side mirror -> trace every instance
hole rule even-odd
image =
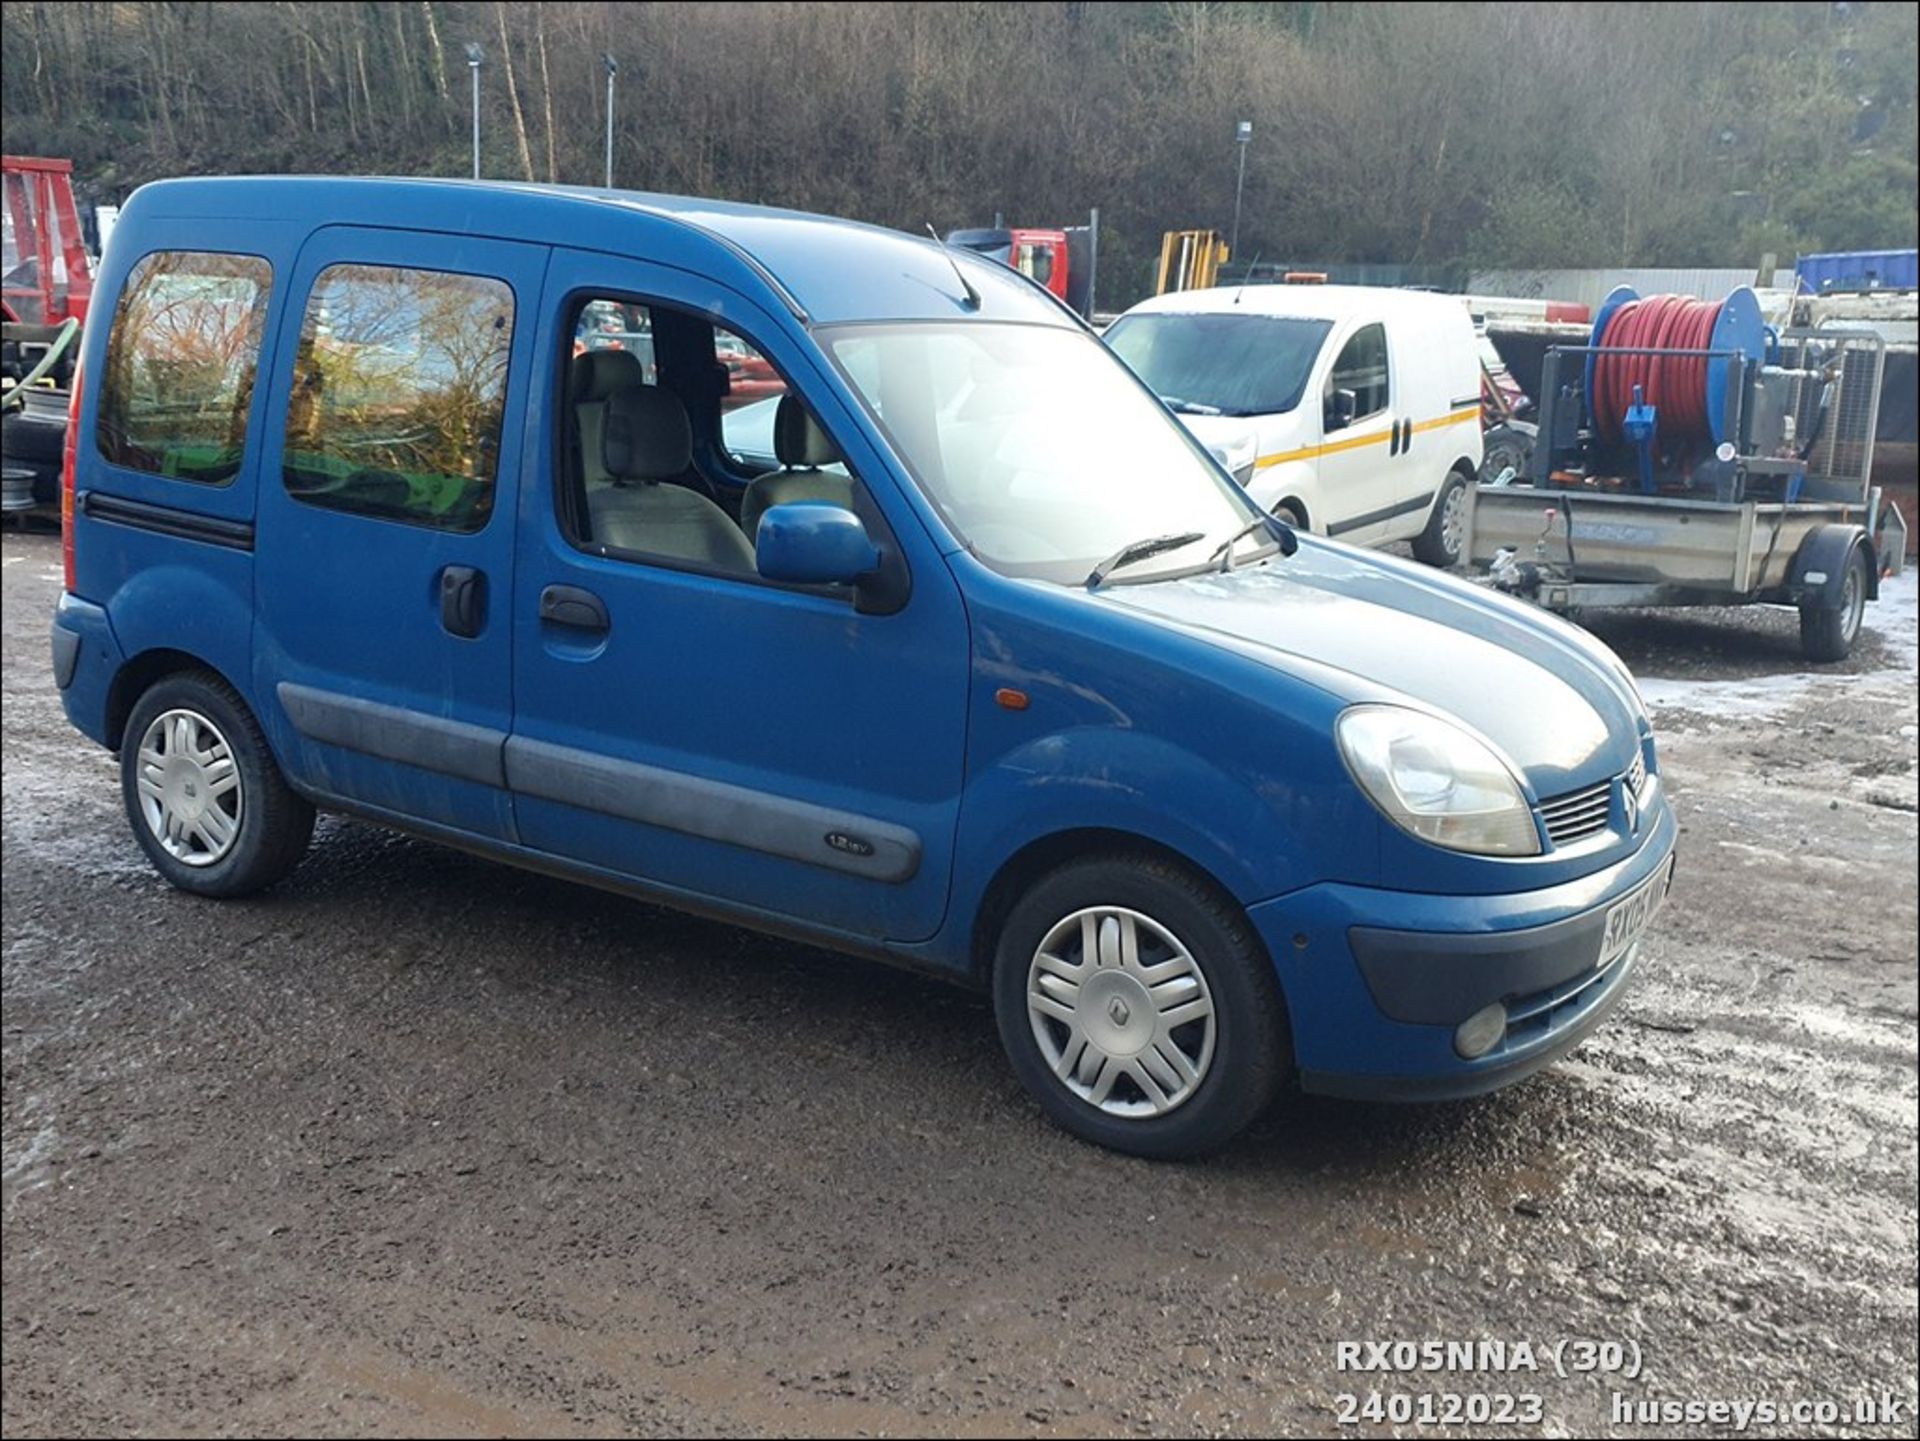
[[[882,560],[859,517],[843,506],[821,501],[797,501],[771,507],[761,516],[756,537],[756,568],[762,577],[775,581],[803,584],[853,584],[878,570]]]
[[[1352,424],[1358,413],[1358,397],[1355,391],[1345,388],[1333,390],[1326,405],[1325,420],[1325,430],[1330,431],[1343,429]]]

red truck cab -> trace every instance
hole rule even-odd
[[[1064,303],[1072,304],[1069,295],[1070,262],[1068,236],[1064,230],[1027,228],[953,230],[947,237],[947,243],[989,256],[1029,277],[1050,291]]]

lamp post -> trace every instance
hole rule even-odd
[[[483,59],[483,52],[478,44],[469,42],[464,46],[471,77],[472,143],[472,177],[476,180],[480,178],[479,74]]]
[[[607,82],[606,127],[605,142],[605,187],[611,189],[613,185],[614,90],[618,64],[611,52],[605,52],[603,56]]]
[[[1237,255],[1237,238],[1240,219],[1247,149],[1251,139],[1253,127],[1250,120],[1237,121],[1235,139],[1238,152],[1238,162],[1233,220],[1228,251],[1230,257]]]

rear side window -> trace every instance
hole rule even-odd
[[[1387,342],[1383,325],[1377,323],[1362,327],[1347,341],[1333,367],[1329,381],[1329,391],[1344,389],[1354,392],[1356,399],[1355,420],[1363,419],[1387,409],[1389,404],[1389,376]]]
[[[114,312],[96,427],[99,453],[114,466],[217,486],[231,482],[241,465],[271,283],[271,266],[258,256],[164,250],[144,257],[132,269]]]
[[[282,477],[290,494],[307,503],[452,531],[478,531],[492,511],[514,315],[511,288],[497,279],[424,270],[344,263],[320,272],[308,300],[299,340],[287,425]]]

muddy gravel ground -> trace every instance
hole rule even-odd
[[[1615,1404],[1893,1400],[1907,1409],[1891,1426],[1783,1424],[1751,1431],[1913,1435],[1916,1382],[1916,699],[1912,579],[1873,614],[1877,628],[1848,667],[1803,675],[1791,614],[1612,616],[1596,626],[1648,679],[1684,832],[1680,876],[1622,1012],[1556,1070],[1492,1099],[1419,1110],[1294,1100],[1226,1155],[1198,1165],[1149,1164],[1093,1150],[1048,1127],[1008,1073],[981,1000],[904,974],[510,870],[354,823],[326,821],[297,875],[263,899],[213,904],[170,891],[145,866],[120,813],[113,761],[66,728],[48,675],[45,624],[60,582],[53,537],[4,537],[4,1423],[7,1434],[1251,1434],[1331,1431],[1342,1397],[1538,1396],[1540,1422],[1447,1428],[1450,1434],[1634,1434]],[[1510,1369],[1380,1374],[1339,1369],[1339,1342],[1483,1340],[1507,1342]],[[1621,1342],[1635,1376],[1579,1370],[1562,1341]]]

